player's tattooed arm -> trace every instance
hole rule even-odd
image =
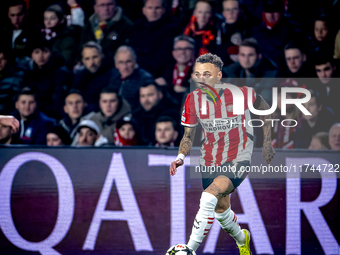
[[[263,127],[263,131],[264,137],[262,153],[264,158],[265,158],[265,161],[269,164],[273,158],[275,154],[275,150],[272,146],[271,135],[271,121],[266,121],[272,118],[271,114],[268,115],[261,115],[260,118],[263,122],[264,123]],[[256,95],[261,98],[259,99],[261,100],[259,105],[258,110],[265,110],[270,109],[270,108],[266,101],[260,95]]]
[[[186,156],[187,156],[193,144],[194,139],[195,137],[196,127],[185,127],[185,129],[183,137],[180,143],[179,150],[178,154],[183,154]]]

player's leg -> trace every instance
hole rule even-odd
[[[211,184],[206,188],[202,194],[200,201],[200,207],[198,212],[195,218],[194,223],[189,241],[187,245],[191,248],[196,251],[202,241],[207,234],[211,227],[215,217],[215,208],[218,203],[219,199],[224,197],[231,192],[234,188],[232,183],[229,178],[223,176],[215,178]]]
[[[215,217],[218,221],[223,229],[233,237],[237,243],[237,244],[241,246],[246,244],[247,239],[244,233],[241,229],[238,223],[236,214],[231,210],[230,203],[230,198],[228,194],[227,196],[226,196],[219,200],[215,210]]]

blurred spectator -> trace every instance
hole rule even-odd
[[[184,35],[180,35],[176,37],[175,36],[172,54],[174,61],[170,62],[168,67],[161,77],[160,77],[155,80],[158,84],[162,86],[166,85],[166,89],[172,94],[174,94],[175,98],[180,102],[182,102],[183,93],[189,91],[191,74],[193,69],[195,58],[194,51],[195,53],[195,43],[194,39],[188,36]]]
[[[166,116],[163,116],[158,119],[157,120],[155,126],[155,139],[156,143],[155,146],[160,148],[169,147],[179,146],[180,140],[178,139],[179,135],[178,131],[176,131],[176,121],[170,117]]]
[[[102,46],[104,52],[111,61],[115,51],[121,45],[126,44],[128,38],[130,34],[131,28],[133,24],[132,21],[125,16],[121,7],[117,6],[116,0],[95,0],[94,9],[95,13],[90,17],[88,22],[84,29],[81,41],[81,45],[87,42],[91,41],[95,41]]]
[[[307,61],[307,57],[304,51],[300,45],[293,41],[291,41],[284,47],[284,51],[285,59],[286,63],[285,68],[281,68],[278,75],[279,77],[288,78],[294,78],[311,77],[315,77],[315,75],[313,71],[313,67],[309,65]]]
[[[72,144],[70,145],[82,147],[85,146],[93,146],[98,147],[102,145],[107,144],[108,142],[107,138],[100,134],[100,130],[96,123],[94,121],[90,120],[82,120],[79,124],[77,128],[77,133],[73,140]]]
[[[31,89],[25,86],[19,93],[15,104],[16,110],[12,115],[20,121],[20,129],[18,134],[16,134],[17,138],[22,142],[26,144],[46,144],[46,135],[48,131],[56,124],[55,120],[50,118],[43,113],[38,110],[37,103],[37,94]]]
[[[7,49],[12,49],[14,57],[22,57],[27,55],[28,53],[26,52],[28,43],[33,39],[32,34],[32,30],[34,30],[27,20],[27,15],[26,2],[23,0],[12,0],[8,2],[8,11],[7,13],[8,17],[8,21],[5,25],[1,33],[2,37],[2,42]]]
[[[178,28],[178,24],[174,17],[165,13],[165,9],[162,0],[145,0],[143,10],[142,8],[143,17],[134,24],[129,40],[129,45],[136,51],[139,66],[149,72],[155,77],[159,77],[162,75],[171,59],[172,41],[175,36],[180,33],[180,29]]]
[[[73,139],[75,135],[77,130],[75,129],[78,124],[83,116],[85,107],[87,106],[87,104],[84,100],[82,95],[79,90],[71,89],[65,99],[64,111],[64,115],[65,117],[59,121],[59,123],[65,130],[68,134],[71,139]]]
[[[99,109],[98,103],[100,91],[105,87],[106,87],[110,84],[114,84],[119,83],[120,79],[120,75],[117,69],[113,68],[107,60],[104,55],[102,51],[102,47],[98,43],[94,42],[88,42],[83,45],[82,54],[82,61],[85,66],[84,70],[79,70],[74,77],[72,88],[80,90],[84,97],[84,100],[88,103],[90,111],[98,111]]]
[[[261,48],[263,55],[272,59],[280,69],[284,65],[284,61],[283,50],[284,46],[292,39],[298,39],[300,31],[297,26],[289,21],[284,15],[284,2],[281,0],[263,0],[263,21],[261,25],[253,28],[252,33],[257,40]]]
[[[335,43],[334,48],[334,59],[340,59],[340,29],[336,35]]]
[[[191,37],[195,40],[197,48],[196,49],[199,56],[210,52],[214,53],[217,49],[216,45],[221,45],[222,41],[220,28],[223,18],[221,15],[216,13],[216,5],[214,1],[210,0],[197,0],[195,7],[194,12],[190,20],[183,33],[183,34]]]
[[[329,56],[333,56],[334,50],[335,33],[332,26],[331,25],[330,19],[325,14],[321,14],[316,18],[315,19],[313,23],[313,32],[311,36],[311,38],[313,45],[313,49],[314,53],[325,54],[323,55]]]
[[[274,78],[277,73],[276,66],[268,59],[261,54],[259,46],[255,38],[248,38],[243,41],[240,45],[239,50],[239,62],[233,64],[229,66],[224,67],[222,71],[226,75],[228,83],[231,83],[240,87],[244,86],[253,87],[257,93],[262,95],[265,100],[270,104],[272,100],[272,88],[274,84]]]
[[[240,0],[223,0],[222,4],[223,6],[223,13],[224,20],[221,24],[222,42],[218,54],[226,66],[237,62],[237,58],[233,58],[232,56],[237,56],[239,46],[244,39],[251,36],[250,25],[240,6]],[[230,54],[235,53],[237,54]]]
[[[14,97],[21,87],[23,79],[23,72],[15,70],[8,51],[4,48],[0,48],[0,114],[8,114],[14,110]]]
[[[329,140],[327,132],[320,132],[314,135],[313,136],[311,142],[308,148],[310,150],[326,150],[330,149],[330,146],[328,140]]]
[[[117,121],[116,129],[114,139],[115,137],[115,141],[114,141],[116,146],[129,146],[138,145],[139,141],[139,138],[136,126],[134,122],[133,121],[132,122],[130,117],[125,117],[122,119]]]
[[[81,31],[82,29],[78,26],[70,25],[72,26],[67,26],[66,17],[61,6],[57,4],[53,4],[46,9],[44,13],[44,27],[41,31],[45,39],[51,41],[52,46],[52,50],[57,51],[62,55],[65,61],[66,66],[71,70],[76,63],[76,61],[78,50],[78,46],[80,41]]]
[[[85,15],[85,14],[83,10],[79,4],[78,4],[77,0],[67,0],[67,3],[70,8],[71,18],[71,22],[69,22],[73,25],[77,25],[83,27],[84,27],[85,21],[84,23]]]
[[[340,150],[340,123],[336,123],[334,124],[333,124],[329,131],[329,144],[332,150]]]
[[[117,50],[114,57],[115,66],[118,70],[121,76],[121,82],[119,85],[119,95],[124,97],[127,100],[131,107],[131,109],[135,109],[139,106],[138,100],[139,102],[139,88],[144,84],[145,80],[152,78],[152,76],[150,73],[139,67],[137,63],[137,57],[134,50],[129,46],[120,46]]]
[[[99,128],[102,135],[108,139],[109,143],[114,143],[114,135],[116,128],[116,122],[120,119],[128,115],[131,116],[131,111],[130,106],[125,99],[118,95],[118,90],[111,87],[107,87],[101,90],[99,102],[100,110],[98,113],[92,112],[85,116],[84,117],[85,119],[89,119],[95,122]]]
[[[287,79],[280,84],[278,95],[277,109],[273,115],[273,119],[278,119],[279,121],[274,121],[274,126],[272,130],[272,144],[274,148],[290,149],[294,148],[295,138],[296,140],[295,125],[297,121],[298,125],[301,121],[301,113],[299,109],[295,105],[291,104],[286,104],[286,115],[284,116],[281,115],[281,89],[284,87],[298,87],[299,85],[297,81],[293,79]],[[297,93],[286,93],[286,99],[290,99],[297,98]],[[289,119],[284,123],[285,127],[280,122],[286,119]]]
[[[49,131],[46,136],[47,146],[53,146],[70,145],[72,141],[69,136],[65,129],[61,126],[60,125],[56,125],[50,130]]]
[[[314,62],[315,66],[315,70],[317,75],[319,79],[319,82],[315,84],[312,88],[319,91],[322,98],[327,106],[329,106],[335,112],[336,121],[340,121],[340,112],[339,103],[340,87],[338,83],[339,82],[338,78],[335,78],[336,74],[336,67],[333,60],[331,56],[328,57],[324,56],[320,56],[315,58]]]
[[[321,100],[320,93],[317,91],[310,89],[311,95],[311,99],[306,103],[302,105],[313,115],[306,115],[302,114],[302,120],[296,130],[296,136],[294,146],[296,148],[308,148],[312,140],[312,136],[319,132],[327,132],[330,128],[335,122],[334,115],[333,111],[328,108],[324,104]]]
[[[154,138],[155,130],[155,124],[157,119],[162,116],[167,116],[171,117],[176,120],[180,119],[179,107],[177,103],[166,93],[162,91],[158,84],[152,81],[145,83],[140,89],[140,95],[139,99],[140,103],[140,107],[133,111],[133,118],[139,130],[143,144],[145,145],[149,145],[153,142]]]
[[[45,40],[38,40],[33,42],[31,49],[31,57],[33,62],[29,70],[26,70],[24,82],[25,86],[32,87],[38,94],[37,101],[40,109],[46,114],[51,117],[58,119],[62,118],[62,108],[64,99],[71,84],[72,80],[71,74],[64,65],[64,59],[56,52],[52,52],[50,42]]]

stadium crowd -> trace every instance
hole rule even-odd
[[[340,1],[319,1],[267,0],[108,0],[8,0],[2,2],[0,54],[0,115],[13,115],[20,121],[19,132],[13,134],[11,127],[0,123],[0,144],[34,144],[54,146],[66,145],[79,146],[100,146],[107,145],[126,146],[143,145],[161,147],[178,147],[183,129],[179,126],[182,105],[190,89],[190,79],[196,57],[209,52],[220,56],[224,62],[223,77],[232,84],[252,87],[271,105],[273,87],[278,87],[278,108],[274,115],[275,119],[297,120],[298,126],[286,127],[277,122],[273,125],[272,139],[274,148],[307,148],[314,150],[340,150],[340,109],[338,101],[340,86],[338,76],[340,53],[340,24],[339,20]],[[303,105],[313,114],[304,116],[294,104],[287,105],[287,116],[280,115],[282,87],[302,87],[311,91],[311,100]],[[255,127],[255,147],[262,147],[261,129]],[[288,92],[286,98],[296,98],[302,95]],[[195,144],[199,144],[201,138],[199,134]]]

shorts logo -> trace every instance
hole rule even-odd
[[[241,178],[246,170],[247,169],[243,166],[242,165],[237,173],[236,177],[239,178]]]

